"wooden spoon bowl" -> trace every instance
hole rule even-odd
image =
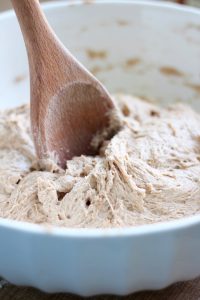
[[[31,93],[31,126],[36,150],[39,158],[47,157],[53,153],[57,156],[59,164],[64,168],[68,159],[81,154],[93,155],[98,151],[92,145],[92,141],[95,135],[102,131],[108,132],[106,138],[110,138],[118,128],[114,130],[110,128],[111,116],[111,111],[115,109],[113,102],[108,92],[97,79],[82,66],[62,44],[58,39],[50,27],[43,13],[37,0],[11,0],[19,21],[23,34],[27,50],[29,62]]]

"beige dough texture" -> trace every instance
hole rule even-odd
[[[93,228],[134,226],[176,219],[200,213],[200,115],[184,104],[178,104],[165,108],[159,107],[128,95],[115,95],[115,99],[123,125],[121,130],[109,141],[105,141],[101,148],[98,156],[94,157],[85,156],[77,157],[67,162],[67,167],[65,171],[59,168],[52,159],[37,160],[31,136],[29,121],[29,109],[28,105],[0,112],[0,217],[36,223],[78,228]]]

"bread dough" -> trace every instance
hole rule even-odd
[[[123,127],[110,141],[105,141],[101,148],[99,156],[93,157],[86,156],[76,157],[68,162],[66,171],[60,169],[52,159],[37,160],[30,132],[28,105],[0,112],[0,217],[36,223],[51,224],[68,227],[117,227],[132,226],[176,219],[200,213],[200,115],[195,112],[188,106],[179,104],[166,108],[162,108],[127,95],[116,95],[115,100],[120,111]]]

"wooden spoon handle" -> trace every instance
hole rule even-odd
[[[48,58],[52,57],[53,53],[55,53],[56,46],[58,43],[62,47],[56,36],[49,25],[43,12],[41,9],[40,4],[38,0],[11,0],[14,9],[18,18],[19,23],[24,37],[24,41],[25,41],[29,59],[29,63],[33,62],[34,65],[41,57],[43,61]]]

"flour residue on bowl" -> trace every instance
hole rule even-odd
[[[106,58],[107,56],[107,51],[105,50],[97,50],[99,51],[91,49],[87,49],[86,52],[87,56],[91,59],[102,59],[102,60]]]
[[[160,68],[160,72],[164,75],[168,76],[172,76],[183,77],[184,76],[183,72],[182,72],[179,70],[173,67],[169,66],[163,66],[161,67]]]

